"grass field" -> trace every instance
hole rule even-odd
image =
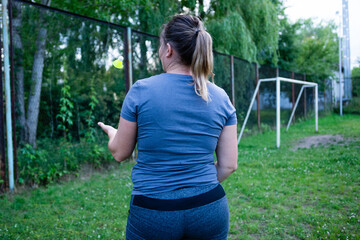
[[[314,133],[314,121],[310,120],[291,126],[288,133],[282,132],[280,149],[276,149],[276,132],[268,132],[243,139],[239,146],[238,170],[223,183],[228,196],[231,218],[229,239],[360,239],[360,115],[348,115],[341,117],[333,115],[319,119],[319,133]],[[20,193],[15,195],[7,194],[0,197],[0,239],[125,239],[125,229],[131,190],[130,172],[134,162],[123,162],[115,169],[105,173],[99,173],[84,179],[79,178],[72,181]],[[349,140],[332,145],[291,150],[298,140],[304,137],[322,134],[340,134]]]

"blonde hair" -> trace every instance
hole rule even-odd
[[[207,102],[211,101],[207,86],[209,75],[212,74],[213,66],[212,39],[210,35],[205,29],[200,19],[196,17],[188,15],[175,15],[164,27],[160,37],[164,44],[170,43],[172,46],[178,53],[181,59],[182,63],[190,67],[194,81],[194,87],[195,93]]]

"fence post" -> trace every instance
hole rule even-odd
[[[295,103],[295,85],[296,84],[292,83],[292,110],[294,109]],[[293,79],[295,78],[294,73],[293,71],[292,74],[291,78]],[[295,122],[295,114],[292,121]]]
[[[0,191],[4,193],[8,184],[6,176],[6,168],[5,147],[5,138],[4,133],[5,135],[4,128],[4,110],[3,93],[3,89],[2,68],[2,62],[0,57],[0,67],[1,71],[0,78],[0,94],[1,92],[0,101],[0,156],[0,175],[2,182],[0,185]],[[2,42],[0,38],[0,47],[2,47]]]
[[[124,32],[124,69],[125,85],[125,89],[126,93],[129,91],[132,84],[132,58],[131,39],[131,28],[129,27],[128,26]]]
[[[306,97],[307,99],[306,89],[304,89],[304,117],[306,117],[307,113],[307,105],[306,107],[307,103]],[[306,74],[303,74],[304,81],[306,81]]]
[[[281,88],[279,76],[279,68],[276,68],[276,120],[277,144],[277,148],[281,147],[280,146],[280,135],[281,119],[281,115],[280,117],[281,111],[280,106]]]
[[[260,99],[259,90],[257,93],[257,122],[258,130],[262,129],[261,128],[260,110]],[[259,78],[259,70],[257,62],[255,66],[256,80],[256,85],[258,84]]]
[[[326,92],[326,79],[324,79],[324,90],[323,88],[324,96],[324,110],[326,113],[327,109],[327,105]]]
[[[234,58],[231,54],[230,59],[230,78],[231,94],[231,101],[234,107],[235,107],[235,94],[234,77]]]
[[[13,43],[12,30],[12,0],[9,0],[8,6],[9,16],[9,34],[10,42],[9,46],[10,58],[10,73],[11,89],[11,93],[12,123],[12,127],[13,147],[14,171],[14,175],[15,183],[18,179],[18,173],[17,168],[18,170],[17,155],[17,150],[16,133],[16,129],[15,102],[15,84],[14,69],[13,50],[13,46],[12,41]]]
[[[128,26],[124,32],[124,69],[125,83],[125,87],[126,93],[129,91],[133,83],[132,72],[132,41],[131,43],[132,32],[130,26],[129,28]],[[136,151],[135,148],[132,154],[130,159],[135,160]]]
[[[315,102],[314,98],[315,100],[315,88],[312,88],[313,93],[312,97],[313,95],[313,99]]]
[[[12,131],[12,125],[11,102],[12,104],[11,98],[10,75],[9,47],[8,24],[7,20],[8,16],[8,10],[7,8],[8,4],[8,0],[2,0],[2,9],[3,17],[2,15],[3,29],[3,40],[4,62],[5,88],[6,104],[6,115],[7,149],[8,164],[9,184],[9,188],[11,192],[14,191],[14,171],[13,152]]]

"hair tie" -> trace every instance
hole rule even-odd
[[[202,30],[198,29],[197,29],[195,34],[198,35],[198,33]]]

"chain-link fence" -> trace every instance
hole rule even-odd
[[[65,136],[72,141],[78,141],[88,135],[90,130],[95,128],[95,121],[103,121],[114,126],[117,124],[123,100],[132,83],[140,79],[161,73],[162,69],[158,54],[159,37],[130,29],[126,27],[44,6],[34,3],[17,0],[12,3],[12,53],[14,63],[12,68],[15,84],[16,142],[21,144],[28,141],[35,128],[35,137],[37,141],[52,141]],[[214,51],[214,82],[225,90],[236,107],[239,125],[243,122],[258,80],[265,78],[283,77],[301,80],[309,80],[319,83],[319,112],[331,109],[331,84],[315,77],[280,69],[267,65],[260,66],[242,59]],[[264,126],[273,128],[275,124],[276,89],[275,82],[261,84],[259,95],[253,108],[248,123],[249,129]],[[302,85],[281,82],[281,122],[286,124]],[[303,118],[312,114],[314,102],[314,90],[308,87],[302,96],[295,115],[296,118]],[[112,61],[120,57],[124,57],[124,69],[120,70],[112,67]],[[34,112],[38,111],[37,117]]]

